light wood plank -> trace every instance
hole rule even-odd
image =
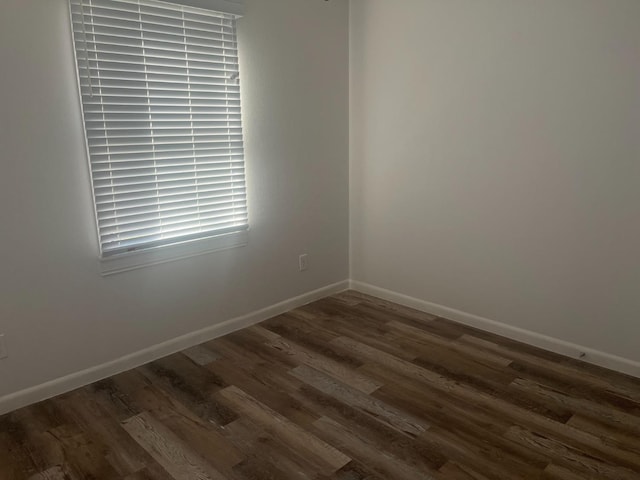
[[[418,436],[430,426],[416,418],[348,386],[330,377],[319,371],[302,364],[291,371],[292,375],[308,384],[350,406],[357,408],[401,432],[414,436]]]
[[[197,455],[172,432],[149,414],[142,413],[122,423],[123,427],[131,436],[138,443],[176,480],[225,480],[224,476]]]
[[[181,353],[186,356],[195,363],[202,366],[206,365],[220,358],[218,354],[211,350],[203,346],[196,346],[185,350],[184,349]]]

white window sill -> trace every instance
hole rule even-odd
[[[101,259],[100,266],[102,276],[107,276],[191,257],[207,254],[213,252],[248,245],[248,230],[238,231],[208,238],[195,240],[151,249],[137,252],[126,253]]]

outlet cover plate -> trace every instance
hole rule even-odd
[[[0,359],[4,359],[8,357],[8,354],[6,348],[5,342],[5,338],[4,334],[0,334]]]
[[[308,254],[304,253],[306,254],[301,254],[299,257],[299,269],[300,271],[304,271],[308,269]]]

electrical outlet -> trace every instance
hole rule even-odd
[[[308,254],[301,254],[299,257],[299,269],[300,271],[304,271],[308,269]]]
[[[0,359],[3,359],[8,357],[8,353],[7,352],[5,342],[5,338],[4,334],[0,334]]]

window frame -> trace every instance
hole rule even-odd
[[[248,218],[248,191],[246,151],[244,150],[245,140],[242,88],[239,88],[240,96],[240,119],[242,131],[242,138],[245,198],[247,213],[246,225],[242,225],[236,230],[219,233],[211,231],[209,235],[195,238],[176,237],[174,242],[158,245],[148,242],[146,247],[105,255],[102,242],[93,175],[88,133],[86,124],[78,54],[75,43],[72,0],[67,0],[69,10],[70,30],[81,117],[86,154],[87,166],[90,180],[91,198],[93,205],[99,256],[99,267],[101,275],[106,276],[146,267],[207,254],[223,250],[245,246],[248,244],[250,226]],[[196,0],[167,1],[157,0],[163,3],[207,10],[236,16],[236,21],[242,16],[243,4],[230,0],[213,0],[213,5],[207,8]],[[240,69],[240,60],[241,56],[237,28],[234,33],[238,48],[238,69]],[[232,5],[227,11],[212,7]]]
[[[102,276],[107,276],[147,267],[203,255],[248,245],[250,232],[248,228],[240,231],[192,240],[184,241],[177,243],[100,258],[100,272]]]

